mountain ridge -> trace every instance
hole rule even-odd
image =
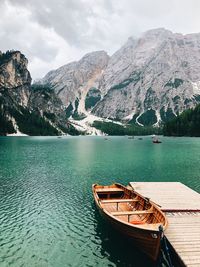
[[[96,121],[108,123],[114,122],[119,125],[134,124],[141,126],[159,126],[174,118],[188,108],[194,108],[200,101],[200,33],[183,35],[160,28],[147,31],[138,38],[130,37],[124,45],[110,57],[105,51],[97,51],[88,53],[78,61],[74,61],[49,72],[45,77],[31,86],[31,76],[27,68],[28,60],[20,51],[8,51],[4,53],[0,52],[0,121],[6,130],[0,132],[2,134],[18,132],[23,132],[27,134],[37,134],[37,129],[46,124],[47,130],[39,130],[38,134],[46,134],[50,131],[53,135],[62,134],[104,134],[93,127]],[[35,128],[25,129],[26,121],[31,121]]]
[[[193,107],[199,102],[200,90],[200,34],[178,34],[162,28],[147,31],[139,38],[130,37],[124,45],[109,58],[104,51],[94,52],[95,64],[92,69],[89,64],[85,64],[84,74],[88,72],[92,74],[89,79],[87,74],[83,84],[74,84],[74,81],[81,80],[83,73],[78,65],[72,67],[67,63],[68,68],[67,72],[62,72],[65,81],[59,79],[60,71],[58,69],[50,74],[56,73],[57,79],[49,79],[48,74],[40,81],[43,83],[50,83],[60,96],[59,87],[64,95],[60,97],[64,105],[72,105],[73,109],[71,115],[75,112],[83,113],[87,116],[89,111],[89,113],[99,117],[123,121],[129,121],[141,125],[157,125],[168,120],[184,110]],[[95,103],[88,110],[83,107],[86,100],[90,101]],[[70,71],[76,74],[75,78],[69,75]],[[95,79],[95,66],[99,72]],[[84,57],[79,61],[83,63],[85,59]],[[90,58],[94,53],[89,53]],[[81,108],[78,106],[81,102]]]

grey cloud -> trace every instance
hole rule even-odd
[[[20,6],[27,9],[31,14],[32,21],[36,22],[43,27],[54,29],[56,33],[64,38],[68,44],[84,49],[88,47],[97,47],[102,43],[104,49],[104,42],[105,38],[110,38],[114,40],[120,40],[120,38],[128,38],[128,36],[140,33],[152,27],[169,27],[172,31],[179,23],[180,20],[183,26],[184,23],[181,18],[181,14],[185,11],[188,12],[188,6],[193,5],[196,0],[191,0],[190,3],[186,0],[161,0],[123,0],[125,1],[117,0],[41,0],[6,0],[14,6]],[[193,20],[187,21],[186,29],[191,24]],[[181,26],[179,25],[178,29],[182,30]],[[90,24],[92,20],[93,25]],[[185,6],[184,10],[181,9]]]
[[[65,64],[71,60],[76,60],[86,52],[94,50],[105,50],[111,54],[123,44],[129,36],[138,36],[143,32],[152,28],[164,27],[176,32],[188,33],[200,31],[200,18],[199,13],[200,1],[194,0],[127,0],[26,0],[0,0],[1,17],[0,18],[0,50],[12,49],[20,49],[29,57],[31,66],[36,76],[42,76],[44,73],[37,72],[37,65],[39,61],[43,67],[43,72],[48,71],[52,68],[59,66],[59,64]],[[8,14],[13,7],[16,11],[11,14]]]
[[[41,25],[48,28],[53,28],[57,34],[61,35],[65,39],[66,39],[69,44],[73,45],[77,45],[77,42],[81,47],[81,38],[88,28],[89,28],[89,24],[87,18],[94,15],[91,8],[89,6],[85,6],[82,1],[78,1],[70,0],[64,1],[60,0],[56,1],[42,0],[44,1],[36,0],[28,0],[30,1],[22,0],[9,0],[9,2],[16,6],[26,7],[31,13],[32,20],[35,21]]]
[[[2,20],[0,18],[0,49],[3,50],[13,49],[17,50],[24,51],[31,57],[35,57],[39,56],[42,60],[46,61],[50,61],[54,59],[57,54],[56,47],[48,42],[45,38],[45,36],[32,26],[28,25],[28,19],[27,14],[19,10],[10,14],[4,14],[1,16]]]

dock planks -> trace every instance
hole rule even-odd
[[[200,194],[191,189],[183,184],[178,182],[131,182],[130,185],[138,192],[144,196],[149,198],[157,204],[161,205],[161,209],[165,212],[169,221],[169,226],[165,233],[168,240],[177,254],[180,258],[184,265],[188,267],[200,267]]]

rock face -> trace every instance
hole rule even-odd
[[[27,69],[28,61],[23,54],[22,54],[18,51],[8,51],[5,53],[1,53],[0,58],[0,91],[2,96],[6,94],[4,93],[3,95],[3,91],[7,93],[7,95],[10,95],[10,98],[16,101],[16,103],[25,106],[28,104],[29,93],[30,95],[29,89],[31,85],[31,77],[29,72]]]
[[[93,52],[85,55],[80,61],[71,63],[61,67],[54,71],[49,72],[39,83],[46,84],[50,84],[54,88],[56,93],[60,98],[65,106],[72,104],[74,111],[76,108],[75,101],[79,101],[78,110],[81,114],[85,112],[85,98],[89,90],[93,87],[99,87],[99,79],[101,78],[103,70],[105,69],[107,65],[109,60],[109,56],[103,51],[96,51],[98,52]]]
[[[49,83],[53,86],[56,93],[61,99],[64,105],[68,106],[70,102],[76,112],[88,114],[85,108],[85,102],[89,103],[89,108],[92,113],[100,117],[131,121],[138,124],[145,125],[153,125],[171,118],[186,109],[195,106],[200,100],[200,34],[190,34],[188,35],[176,34],[164,29],[156,29],[145,32],[139,39],[129,38],[125,45],[109,58],[105,52],[101,51],[88,54],[79,61],[71,63],[49,73],[43,78],[42,83]]]
[[[182,35],[173,33],[164,29],[149,30],[139,39],[134,39],[130,38],[126,44],[112,56],[107,67],[102,76],[100,89],[104,97],[96,106],[93,111],[97,116],[131,120],[140,124],[147,125],[151,125],[168,119],[187,108],[195,106],[200,99],[200,34]]]
[[[27,68],[28,62],[24,55],[17,51],[8,51],[5,53],[0,53],[0,135],[3,135],[20,132],[30,135],[57,135],[62,133],[77,132],[69,124],[66,117],[66,111],[62,103],[62,102],[51,88],[43,86],[31,86],[31,77]]]
[[[0,69],[0,88],[3,87],[9,89],[17,88],[18,87],[28,85],[26,86],[30,86],[31,82],[31,77],[29,72],[27,68],[28,62],[28,61],[23,54],[22,54],[18,51],[9,51],[4,54],[1,53],[0,58],[1,62]]]

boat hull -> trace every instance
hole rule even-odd
[[[160,238],[161,240],[160,233],[157,231],[152,231],[141,229],[122,223],[103,211],[95,200],[96,206],[101,216],[116,230],[131,241],[135,246],[143,252],[150,258],[154,261],[156,261],[158,257],[160,250]]]

